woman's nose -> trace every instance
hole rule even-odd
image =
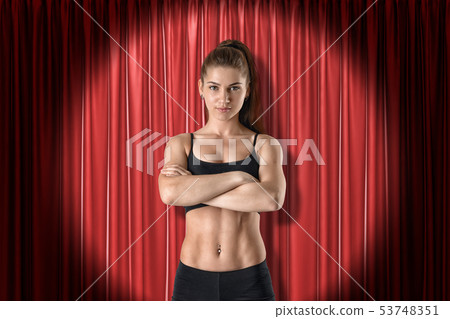
[[[222,97],[222,101],[225,103],[229,103],[230,102],[229,97],[229,92],[227,90],[223,90],[221,97]]]

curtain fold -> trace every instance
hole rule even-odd
[[[158,175],[167,139],[178,134],[197,130],[205,124],[205,111],[198,94],[197,84],[203,59],[219,42],[231,38],[242,40],[253,52],[259,74],[264,123],[268,134],[277,138],[284,147],[284,171],[287,181],[286,200],[281,211],[261,213],[261,229],[277,300],[449,300],[448,180],[449,90],[450,1],[334,1],[201,1],[197,0],[145,1],[0,1],[0,146],[3,151],[0,157],[0,300],[170,300],[185,229],[184,208],[164,205],[159,198]]]

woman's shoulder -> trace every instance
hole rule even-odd
[[[268,134],[263,133],[259,133],[258,136],[258,140],[264,140],[268,141],[270,145],[280,145],[279,140],[274,137]]]
[[[176,147],[178,149],[184,149],[187,154],[190,147],[190,139],[191,133],[181,133],[176,135],[175,135],[169,139],[168,144],[168,145]]]
[[[190,133],[181,133],[173,136],[169,139],[169,143],[180,144],[180,143],[184,144],[184,142],[188,139],[190,139]]]
[[[282,148],[280,142],[274,137],[268,134],[262,133],[258,134],[258,135],[256,143],[255,148],[256,153],[260,156],[262,156],[265,158],[270,158],[278,156],[283,156],[281,155],[282,151]]]

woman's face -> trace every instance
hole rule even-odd
[[[206,77],[204,78],[204,82],[203,86],[200,78],[199,82],[199,94],[204,96],[206,106],[210,116],[220,120],[227,120],[237,115],[242,107],[245,97],[249,96],[250,90],[245,75],[242,75],[240,70],[230,67],[225,67],[218,66],[208,68]]]

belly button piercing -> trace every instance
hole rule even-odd
[[[220,254],[221,252],[221,246],[219,243],[218,246],[217,252]]]

